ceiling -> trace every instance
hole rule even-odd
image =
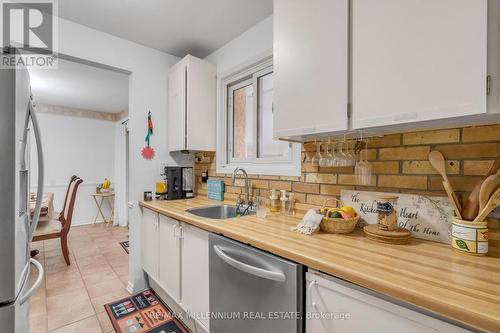
[[[38,69],[30,68],[31,85],[34,98],[36,103],[102,112],[118,113],[128,109],[128,105],[129,75],[112,71],[70,61],[62,59],[58,59],[58,69],[54,70]]]
[[[59,16],[83,25],[177,56],[182,57],[189,53],[202,59],[273,13],[272,0],[105,0],[65,0],[59,2]]]

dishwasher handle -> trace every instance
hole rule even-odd
[[[213,248],[218,257],[231,266],[239,270],[258,277],[279,282],[285,282],[287,277],[281,272],[276,272],[260,268],[243,263],[231,257],[224,252],[216,245],[214,245]]]

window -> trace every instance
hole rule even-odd
[[[220,112],[222,113],[220,126],[223,130],[222,144],[218,146],[218,172],[229,172],[236,167],[242,167],[255,174],[269,174],[300,175],[300,145],[274,139],[273,134],[273,69],[271,59],[268,59],[227,77],[221,81],[222,98]]]

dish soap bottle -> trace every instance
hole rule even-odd
[[[288,201],[287,194],[286,190],[279,190],[281,191],[281,195],[280,199],[281,203],[281,213],[284,215],[288,214],[287,213],[287,203]]]
[[[289,193],[288,200],[287,215],[291,215],[289,216],[295,215],[294,202],[295,202],[294,193]]]
[[[279,212],[280,210],[280,203],[279,198],[276,192],[276,190],[271,190],[270,201],[270,211],[273,212]]]

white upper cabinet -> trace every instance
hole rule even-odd
[[[274,136],[284,138],[311,134],[346,130],[348,126],[347,108],[348,102],[348,55],[349,11],[348,0],[316,0],[312,1],[296,0],[274,0]]]
[[[487,0],[352,0],[352,112],[353,128],[361,128],[390,125],[480,114],[487,113],[487,95],[486,91],[487,73]]]
[[[186,69],[183,61],[170,69],[169,77],[168,98],[168,142],[170,151],[176,151],[185,149],[186,145],[186,128],[185,124],[186,118]]]
[[[168,127],[169,151],[191,150],[196,151],[215,151],[216,125],[216,70],[215,66],[205,61],[189,55],[170,68],[169,78],[168,97]]]

